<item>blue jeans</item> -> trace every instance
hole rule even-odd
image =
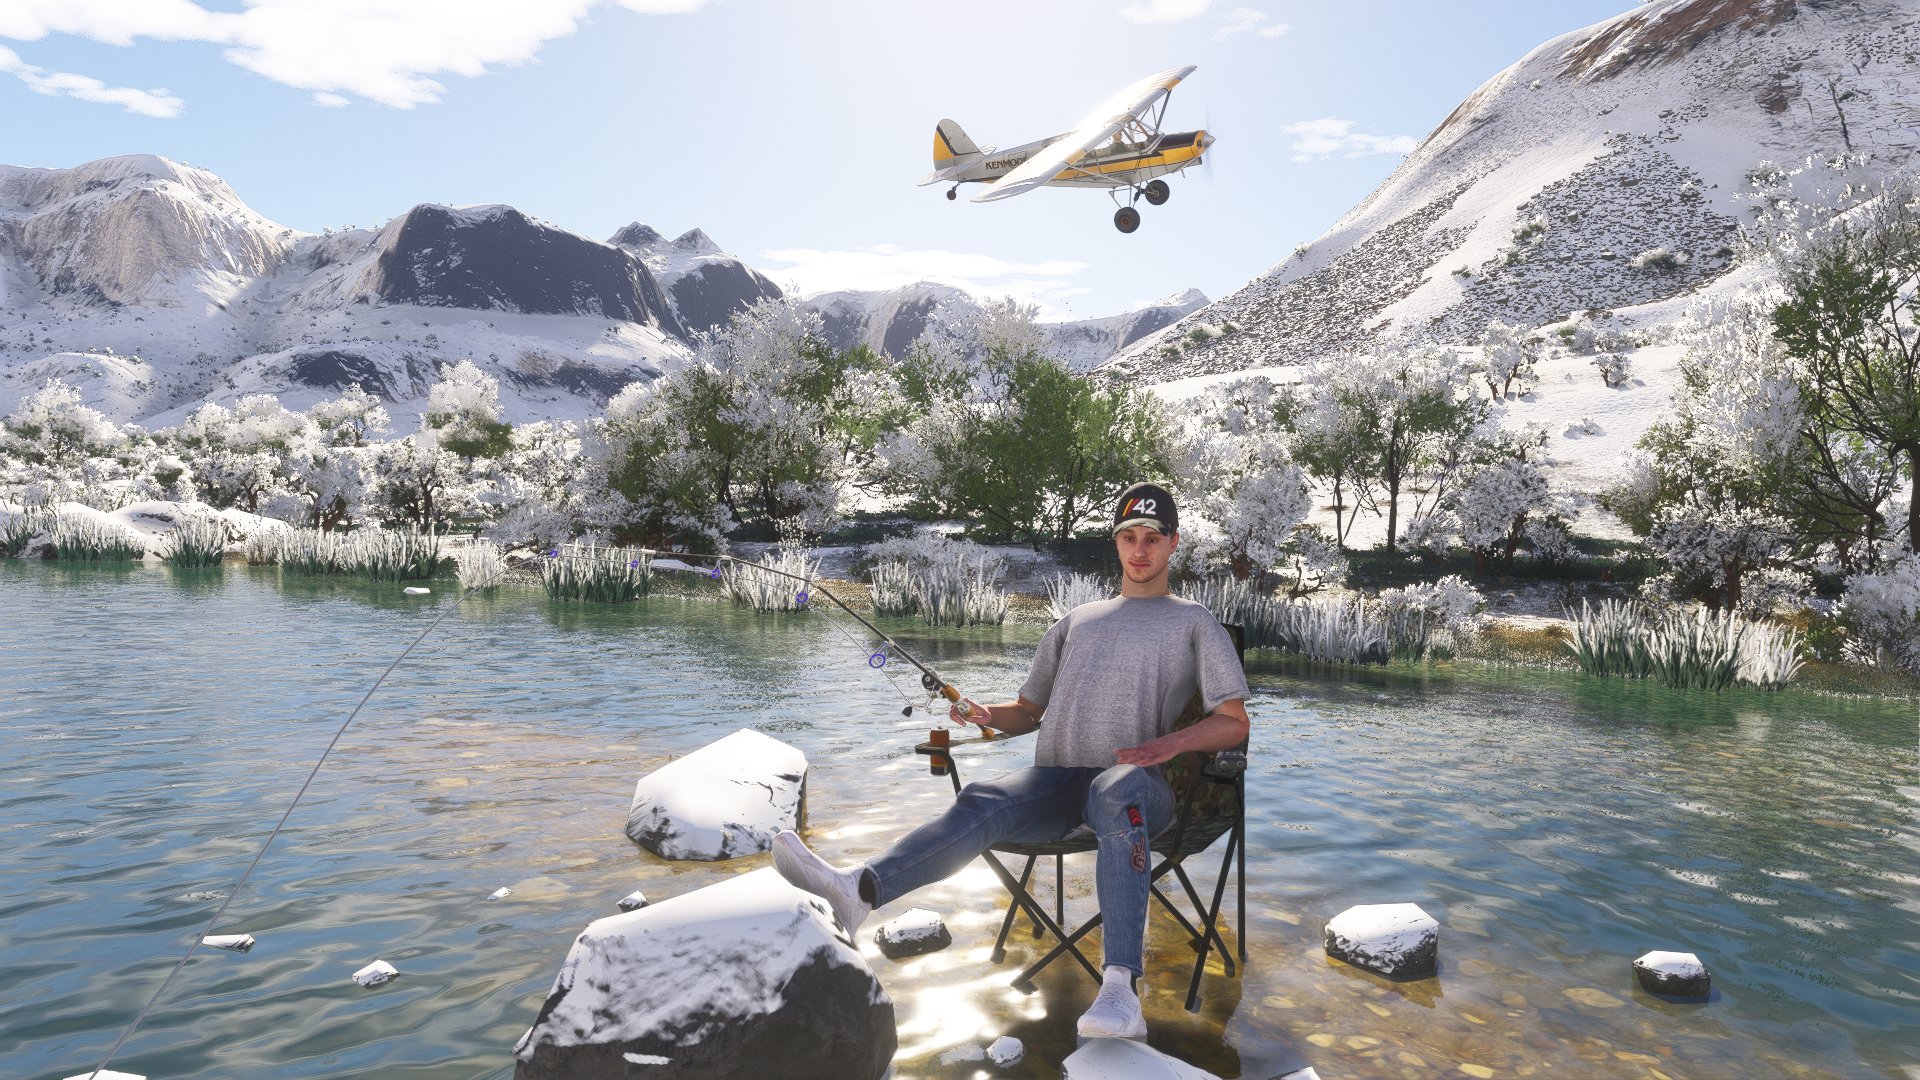
[[[1159,771],[1131,765],[1107,767],[1031,767],[985,782],[966,785],[942,815],[907,834],[867,865],[878,906],[953,874],[996,842],[1034,843],[1056,840],[1085,823],[1097,837],[1096,892],[1103,919],[1104,963],[1144,974],[1143,942],[1149,898],[1150,838],[1166,828],[1173,818],[1174,794]]]

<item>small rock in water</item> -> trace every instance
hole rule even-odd
[[[370,988],[381,984],[395,977],[400,973],[393,966],[383,960],[377,960],[352,974],[353,980],[361,986]]]
[[[502,887],[489,894],[487,899],[491,901],[495,901],[503,899],[509,896],[512,892],[511,888],[506,887]]]
[[[641,890],[636,890],[622,898],[618,903],[619,911],[628,912],[646,907],[649,902]]]
[[[432,591],[428,588],[422,587],[405,587],[402,592],[407,595],[428,595]]]
[[[626,828],[628,837],[664,859],[726,860],[769,851],[773,837],[781,830],[799,828],[808,764],[803,752],[757,731],[742,729],[653,771],[636,783]]]
[[[1710,992],[1710,973],[1695,954],[1664,951],[1650,951],[1632,963],[1641,988],[1651,993],[1704,998]]]
[[[1277,1080],[1321,1080],[1313,1067],[1309,1066],[1302,1069],[1281,1075]]]
[[[1325,952],[1335,958],[1393,978],[1416,978],[1434,975],[1437,967],[1438,924],[1415,903],[1360,905],[1347,909],[1328,923],[1325,930]]]
[[[988,1060],[997,1067],[1008,1068],[1019,1064],[1024,1058],[1024,1047],[1020,1039],[1010,1036],[1002,1036],[994,1041],[987,1049],[986,1054]]]
[[[952,941],[950,933],[938,913],[922,908],[913,908],[877,928],[875,939],[883,955],[895,959],[937,951],[950,945]]]
[[[251,949],[255,943],[254,937],[246,934],[238,935],[205,935],[201,943],[210,947],[227,949],[237,951],[246,951]]]
[[[1215,1075],[1192,1066],[1131,1040],[1108,1038],[1091,1039],[1062,1063],[1062,1080],[1220,1080]]]
[[[101,1070],[97,1072],[88,1072],[65,1078],[63,1080],[148,1080],[144,1075],[127,1073],[111,1070]]]

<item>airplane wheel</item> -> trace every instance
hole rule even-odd
[[[957,196],[957,188],[949,189],[946,193],[946,198],[950,201],[956,200]]]
[[[1114,218],[1114,223],[1117,229],[1123,233],[1130,234],[1138,228],[1141,220],[1141,216],[1138,210],[1130,206],[1126,206],[1117,209]]]
[[[1171,191],[1169,186],[1164,180],[1156,179],[1146,185],[1144,191],[1145,198],[1151,205],[1158,206],[1167,202],[1170,197]]]

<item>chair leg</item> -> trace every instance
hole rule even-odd
[[[1244,776],[1238,779],[1237,797],[1239,810],[1233,829],[1234,838],[1237,843],[1236,856],[1236,875],[1237,907],[1236,912],[1237,950],[1243,966],[1247,962],[1246,901],[1246,868],[1245,799]]]
[[[991,955],[992,962],[999,965],[1005,957],[1005,943],[1015,919],[1022,906],[1018,895],[1010,895],[1005,916]],[[1034,857],[1028,857],[1019,881],[1024,893],[1036,861]]]
[[[1064,903],[1063,872],[1064,856],[1060,853],[1055,853],[1055,890],[1056,908],[1055,919],[1057,923],[1064,925]],[[1035,936],[1039,937],[1039,927],[1035,926]]]
[[[1014,981],[1014,986],[1030,994],[1034,988],[1030,977],[1062,953],[1069,951],[1096,983],[1101,982],[1101,975],[1076,946],[1077,941],[1098,923],[1098,916],[1071,936],[1057,923],[1030,896],[1022,883],[1017,881],[990,851],[982,854],[1002,884],[1029,916],[1042,923],[1048,932],[1063,942],[1039,962],[1024,970]]]
[[[1232,856],[1231,840],[1217,884],[1215,905],[1210,909],[1202,899],[1181,865],[1175,865],[1173,869],[1197,915],[1203,917],[1201,924],[1207,930],[1193,929],[1193,947],[1200,952],[1203,961],[1209,948],[1218,947],[1226,974],[1232,976],[1235,970],[1233,958],[1216,931],[1219,904],[1218,895],[1224,887],[1227,866]]]

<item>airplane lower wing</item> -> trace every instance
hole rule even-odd
[[[1090,113],[1074,131],[1043,148],[970,201],[985,202],[1009,198],[1043,186],[1074,166],[1089,152],[1127,125],[1143,116],[1196,67],[1189,65],[1156,73],[1129,86]]]

